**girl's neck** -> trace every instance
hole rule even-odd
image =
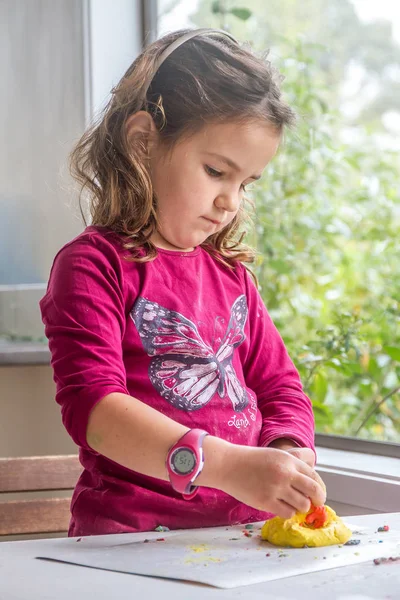
[[[195,251],[195,247],[189,248],[183,248],[177,247],[169,243],[159,232],[155,232],[151,238],[151,242],[159,249],[163,250],[188,253]]]

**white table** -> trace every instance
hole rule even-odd
[[[400,562],[384,563],[377,566],[371,562],[329,570],[265,583],[224,590],[196,584],[119,573],[36,559],[53,540],[42,540],[0,542],[0,600],[109,600],[142,599],[151,600],[162,595],[162,600],[231,600],[236,598],[254,600],[311,600],[315,599],[330,600],[341,600],[400,599]],[[400,513],[392,513],[351,517],[351,522],[360,526],[369,526],[377,528],[386,522],[392,529],[400,529]],[[108,545],[114,536],[101,536],[96,539],[96,543]],[[61,541],[67,545],[76,543],[76,538],[66,538]]]

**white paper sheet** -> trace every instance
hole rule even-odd
[[[278,548],[259,539],[261,524],[254,524],[251,538],[244,535],[242,526],[190,530],[161,533],[127,534],[114,538],[114,542],[104,546],[104,539],[96,548],[96,538],[84,538],[67,547],[56,544],[42,555],[37,557],[102,569],[147,576],[193,581],[222,588],[230,588],[272,580],[369,561],[374,569],[373,559],[398,555],[400,551],[400,531],[379,532],[347,523],[353,532],[352,539],[360,539],[360,544],[351,546],[295,549],[291,548]],[[162,537],[166,541],[156,541]]]

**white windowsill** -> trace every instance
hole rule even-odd
[[[380,512],[400,512],[400,461],[396,458],[333,449],[329,448],[317,447],[317,470],[326,483],[328,494],[328,500],[355,506],[368,510]]]

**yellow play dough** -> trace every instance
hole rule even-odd
[[[305,522],[306,513],[298,513],[291,519],[283,519],[278,516],[266,521],[261,530],[261,538],[275,545],[280,546],[302,547],[306,546],[311,547],[316,547],[347,543],[352,534],[351,530],[345,525],[340,517],[336,515],[335,511],[328,506],[325,506],[327,512],[328,518],[324,526],[320,528],[314,528],[300,524]]]

